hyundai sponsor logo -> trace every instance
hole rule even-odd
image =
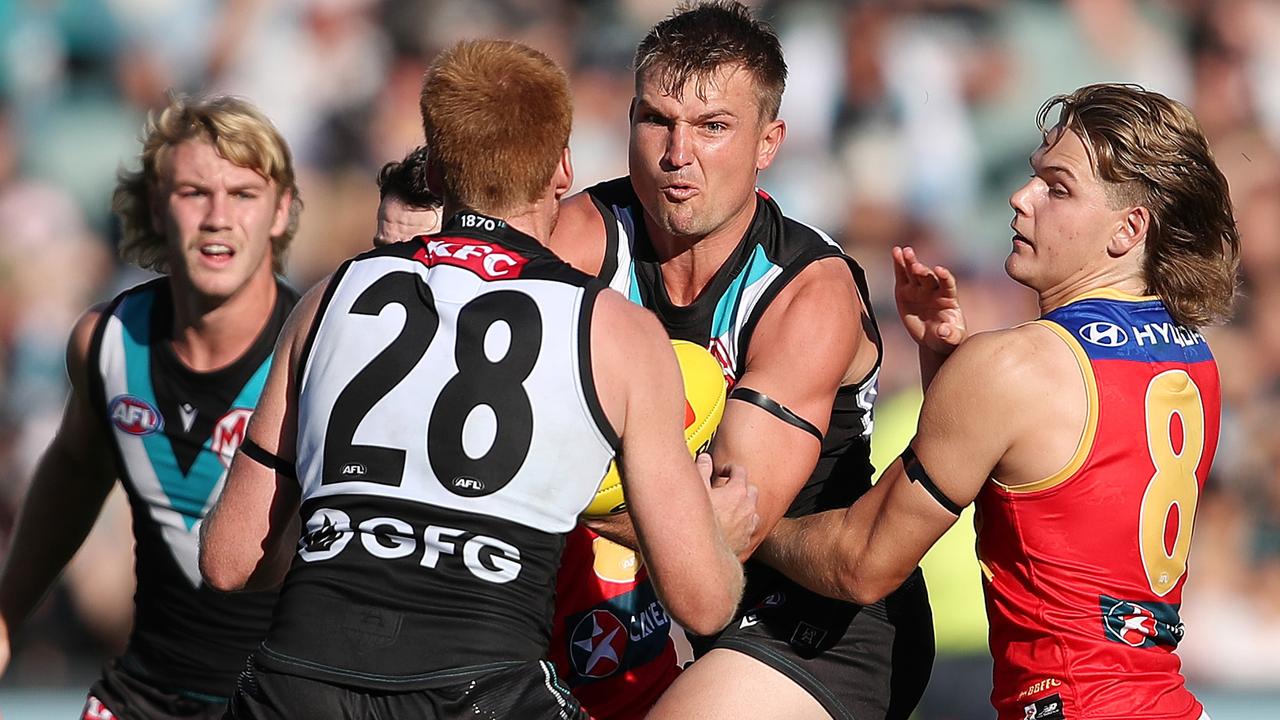
[[[1124,329],[1112,323],[1103,321],[1096,321],[1080,327],[1079,334],[1083,339],[1095,345],[1106,347],[1116,347],[1126,344],[1129,340],[1128,335]]]

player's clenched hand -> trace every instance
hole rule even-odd
[[[959,304],[955,276],[944,266],[928,267],[919,261],[913,248],[895,246],[892,250],[895,279],[895,299],[900,317],[910,336],[919,344],[936,353],[947,355],[966,338],[965,318]]]
[[[758,489],[746,480],[746,469],[738,465],[729,465],[721,468],[719,472],[713,474],[713,465],[710,455],[704,453],[698,456],[697,463],[700,472],[709,484],[709,492],[714,512],[727,545],[741,560],[745,560],[744,553],[750,545],[751,538],[759,522],[757,510]]]

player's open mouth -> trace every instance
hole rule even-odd
[[[213,263],[222,264],[230,261],[236,252],[230,246],[219,243],[211,243],[200,246],[200,251],[202,256]]]

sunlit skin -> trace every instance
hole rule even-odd
[[[162,163],[155,222],[168,239],[170,272],[203,307],[198,310],[205,311],[221,305],[243,293],[274,292],[271,238],[284,233],[288,223],[289,193],[280,191],[275,183],[249,168],[241,167],[220,156],[212,144],[202,140],[190,140],[172,147]]]
[[[766,121],[760,117],[759,98],[752,75],[737,66],[722,66],[699,85],[698,78],[689,79],[678,98],[663,91],[660,71],[650,71],[639,78],[631,112],[629,166],[632,185],[646,213],[646,226],[652,243],[664,261],[674,259],[677,263],[663,266],[664,278],[672,271],[698,274],[698,268],[709,268],[708,279],[742,238],[754,215],[757,199],[754,190],[759,172],[770,165],[786,133],[781,120]],[[667,284],[675,302],[691,302],[693,297],[678,297],[680,288]],[[697,250],[682,260],[679,256],[696,246]],[[692,294],[701,289],[701,283],[695,283]]]
[[[441,208],[422,208],[406,203],[396,195],[387,195],[381,202],[378,209],[377,228],[374,240],[374,246],[381,246],[410,239],[416,236],[438,232],[441,226]]]
[[[1054,128],[1029,160],[1034,174],[1009,199],[1014,212],[1012,250],[1004,265],[1009,276],[1039,293],[1042,312],[1048,312],[1090,289],[1108,287],[1137,295],[1143,293],[1141,244],[1149,222],[1149,210],[1115,202],[1115,190],[1097,176],[1084,143],[1076,133]]]

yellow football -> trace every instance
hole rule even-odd
[[[694,343],[681,340],[671,340],[683,378],[685,398],[685,439],[690,452],[695,455],[708,447],[722,418],[726,400],[727,385],[720,364],[706,349]],[[582,515],[588,517],[601,517],[625,511],[626,506],[616,459],[600,484],[593,499]]]

